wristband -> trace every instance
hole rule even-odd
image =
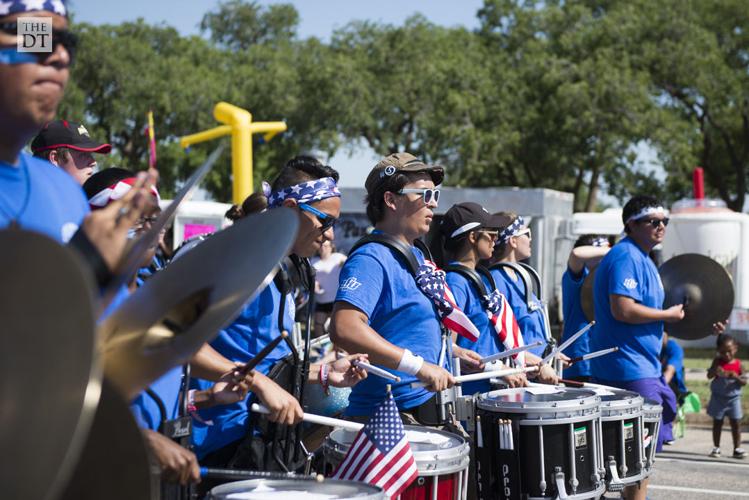
[[[397,368],[397,370],[406,373],[410,375],[415,376],[424,364],[424,360],[421,356],[415,355],[408,349],[404,349],[404,352]]]

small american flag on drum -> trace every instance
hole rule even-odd
[[[393,498],[399,496],[418,476],[417,467],[398,410],[391,393],[389,391],[386,399],[378,406],[369,421],[357,435],[343,461],[331,476],[335,479],[361,481],[381,487],[387,496]]]

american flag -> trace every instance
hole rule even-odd
[[[507,351],[524,345],[524,340],[521,334],[514,314],[505,296],[497,290],[495,290],[484,298],[485,305],[489,319]],[[524,366],[524,353],[518,353],[512,357],[520,366]]]
[[[332,478],[337,479],[361,481],[381,487],[387,496],[393,498],[401,494],[418,476],[416,464],[396,405],[391,392],[376,409],[369,421],[357,435],[343,461],[334,472]]]
[[[434,263],[427,261],[419,267],[415,279],[418,287],[434,304],[444,326],[473,342],[478,340],[479,332],[475,326],[455,302],[454,296],[446,282],[444,271],[436,267]]]

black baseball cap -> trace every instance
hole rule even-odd
[[[452,206],[446,213],[441,221],[440,230],[447,239],[458,238],[474,230],[481,229],[497,230],[506,223],[506,219],[500,215],[492,215],[484,208],[480,204],[472,202],[463,202]]]
[[[47,123],[31,143],[31,149],[34,154],[63,147],[79,151],[107,154],[111,151],[111,145],[95,141],[90,137],[86,128],[80,123],[64,120],[55,120]]]

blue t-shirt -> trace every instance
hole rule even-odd
[[[22,229],[38,232],[44,234],[61,243],[67,243],[76,231],[89,211],[89,207],[83,191],[70,175],[45,160],[39,159],[22,152],[16,166],[0,161],[0,228],[7,227],[12,219],[16,219]]]
[[[574,275],[568,267],[562,278],[562,291],[564,326],[562,336],[562,343],[589,323],[581,307],[580,293],[583,283],[589,273],[588,268],[584,267],[579,275]],[[581,356],[590,352],[589,348],[590,338],[594,333],[592,328],[576,340],[563,352],[571,358]],[[591,376],[590,361],[582,361],[573,364],[571,367],[564,369],[564,377],[587,377]]]
[[[477,341],[473,342],[462,336],[458,335],[456,344],[461,347],[473,350],[483,357],[503,352],[505,348],[489,319],[487,312],[482,304],[479,292],[471,282],[458,272],[451,271],[446,273],[446,280],[454,296],[456,303],[481,333]],[[462,391],[464,395],[489,392],[491,388],[489,380],[467,382],[462,385]],[[489,292],[492,288],[485,277],[480,276]]]
[[[426,362],[438,364],[442,344],[440,323],[433,304],[420,290],[406,266],[394,252],[384,245],[377,243],[368,243],[355,250],[349,257],[341,270],[336,301],[345,301],[368,315],[370,327],[389,342],[423,357]],[[402,378],[398,383],[375,376],[369,376],[352,388],[346,415],[369,416],[385,397],[387,384],[391,385],[396,404],[402,410],[415,407],[430,399],[434,394],[423,388],[411,388],[411,383],[417,381],[416,377],[389,369]],[[419,249],[411,248],[419,263],[423,263],[424,259]]]
[[[657,321],[641,324],[629,324],[615,320],[611,311],[610,295],[614,294],[632,298],[635,302],[651,308],[661,309],[664,301],[664,291],[657,269],[649,256],[633,242],[628,236],[614,246],[603,259],[597,268],[594,284],[594,296],[596,327],[590,338],[590,350],[594,351],[619,346],[617,352],[591,360],[592,376],[600,380],[619,381],[630,381],[648,378],[659,378],[661,374],[661,366],[659,358],[663,328],[663,321]]]
[[[162,415],[157,402],[145,391],[140,393],[132,402],[130,406],[131,412],[139,426],[143,428],[158,431],[163,417],[167,420],[174,420],[179,414],[179,392],[181,387],[183,366],[179,365],[173,368],[150,385],[149,389],[159,398],[164,405],[167,414]]]
[[[542,345],[528,350],[532,353],[541,357],[546,347],[546,340],[545,324],[541,301],[531,291],[531,307],[529,308],[525,301],[525,287],[521,278],[516,275],[514,279],[509,276],[504,269],[492,269],[491,273],[495,281],[498,290],[505,295],[515,315],[517,323],[526,345],[540,340],[544,341]]]
[[[684,352],[682,347],[673,339],[669,339],[666,344],[662,349],[660,356],[662,367],[664,370],[669,365],[673,366],[675,370],[673,381],[675,382],[680,393],[684,393],[688,392],[684,379]]]
[[[220,332],[210,344],[215,350],[231,361],[247,362],[263,349],[269,342],[280,335],[278,324],[279,309],[282,297],[275,283],[271,282],[257,297],[246,306],[232,324]],[[202,420],[214,422],[210,426],[196,420],[193,421],[193,439],[196,453],[200,459],[206,454],[221,448],[243,437],[247,432],[248,408],[252,393],[244,401],[232,404],[212,407],[199,411]],[[275,363],[289,354],[290,350],[283,340],[274,350],[257,365],[256,370],[266,375]],[[284,299],[286,303],[284,314],[284,328],[291,333],[294,322],[295,306],[291,295],[287,294]],[[200,379],[192,379],[191,386],[196,389],[209,389],[214,383]]]

